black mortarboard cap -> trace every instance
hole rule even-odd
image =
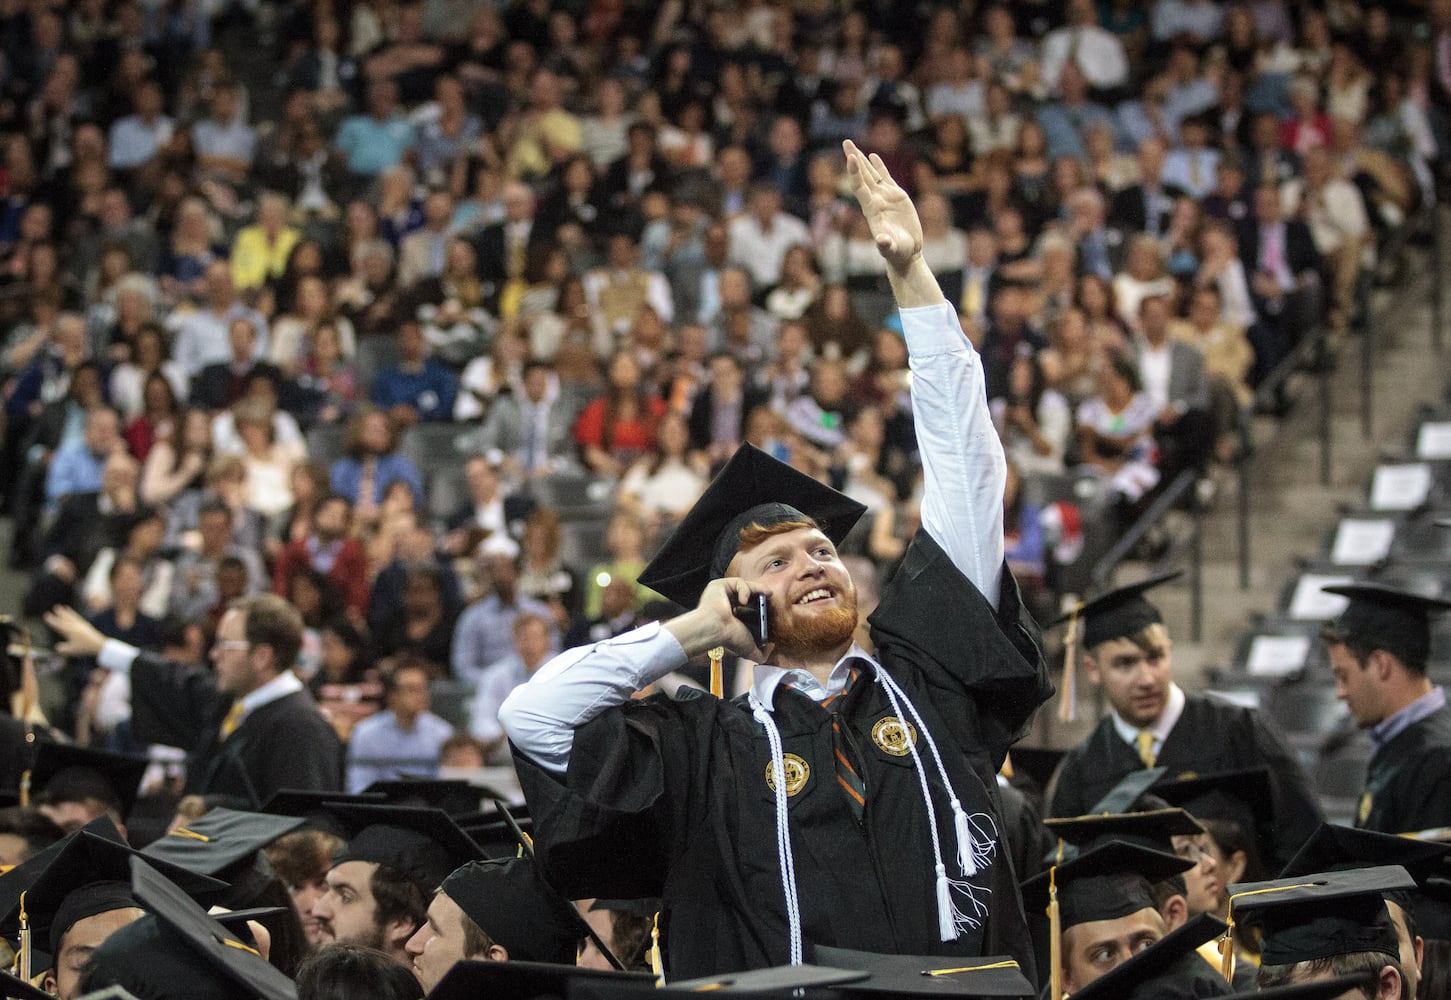
[[[1428,940],[1451,940],[1451,878],[1428,878],[1420,887],[1414,898],[1414,907],[1418,934]]]
[[[33,803],[76,801],[95,798],[116,809],[123,820],[130,814],[138,794],[140,783],[150,762],[146,757],[41,741],[29,777],[30,798]]]
[[[269,814],[302,818],[309,827],[344,837],[345,833],[340,823],[324,807],[325,803],[366,805],[387,805],[386,795],[375,793],[344,794],[340,792],[330,792],[310,790],[283,789],[271,795],[258,811]]]
[[[32,985],[24,980],[0,969],[0,996],[12,1000],[56,1000],[52,995]]]
[[[397,806],[422,807],[440,809],[455,817],[478,811],[481,801],[485,798],[498,798],[498,792],[460,779],[405,778],[400,779],[374,781],[364,792],[384,795],[387,804]]]
[[[249,862],[256,853],[283,835],[303,825],[302,818],[281,816],[219,808],[212,810],[196,820],[165,835],[143,849],[142,854],[148,858],[168,861],[188,870],[225,879],[230,868],[238,863]]]
[[[527,836],[532,832],[532,823],[525,806],[514,806],[509,809],[515,822],[510,823],[496,804],[481,811],[454,817],[455,821],[475,842],[487,857],[496,858],[513,857],[519,855],[522,849],[521,832]]]
[[[456,869],[442,883],[442,889],[488,936],[506,949],[511,958],[545,963],[572,964],[575,960],[579,944],[589,933],[588,926],[575,908],[542,879],[531,856],[499,860],[470,862]]]
[[[24,902],[32,933],[55,954],[64,933],[78,921],[108,911],[138,905],[131,893],[131,860],[141,855],[120,841],[113,825],[103,816],[12,870],[0,880],[0,935],[12,938],[18,929],[21,892],[25,894]],[[152,862],[157,874],[176,883],[183,894],[191,894],[210,903],[226,890],[226,883],[163,861]]]
[[[1088,814],[1115,814],[1135,811],[1140,799],[1148,789],[1167,773],[1167,768],[1156,767],[1130,773],[1088,810]]]
[[[492,1000],[532,1000],[537,997],[569,998],[580,994],[582,986],[594,987],[593,994],[604,997],[637,989],[654,993],[655,976],[644,973],[609,972],[572,966],[510,960],[506,962],[482,961],[462,961],[455,964],[428,994],[429,1000],[474,1000],[485,995]]]
[[[133,891],[153,914],[113,934],[93,955],[92,982],[100,986],[117,984],[144,1000],[296,1000],[296,986],[247,943],[138,859],[133,864]]]
[[[1015,960],[1005,956],[965,958],[961,957],[893,955],[819,946],[814,949],[813,963],[821,967],[869,972],[869,979],[840,985],[833,991],[848,994],[888,994],[902,996],[933,995],[955,995],[965,997],[1013,997],[1032,996],[1035,991]]]
[[[857,969],[843,969],[805,964],[724,973],[670,983],[659,993],[677,996],[706,992],[717,992],[777,997],[791,996],[793,991],[815,987],[830,987],[834,990],[852,984],[864,982],[869,978],[869,972]]]
[[[813,520],[834,543],[840,543],[867,509],[862,504],[779,461],[749,443],[740,446],[639,576],[639,582],[687,608],[695,608],[707,583],[722,576],[739,547],[739,531],[753,523],[769,526],[790,521]]]
[[[1074,997],[1084,1000],[1128,1000],[1150,993],[1157,997],[1214,995],[1203,992],[1178,992],[1185,987],[1192,988],[1204,979],[1216,982],[1228,993],[1228,985],[1220,974],[1196,953],[1196,949],[1224,933],[1228,925],[1209,914],[1199,914],[1164,937],[1074,993]],[[1154,990],[1146,990],[1152,984]]]
[[[1183,808],[1197,820],[1224,820],[1238,823],[1247,835],[1268,832],[1273,810],[1273,793],[1271,773],[1266,766],[1201,774],[1186,773],[1157,782],[1151,792],[1170,804]]]
[[[1172,808],[1137,812],[1048,819],[1044,823],[1055,836],[1083,850],[1113,840],[1123,841],[1167,853],[1174,853],[1173,836],[1196,836],[1204,832],[1203,827],[1183,809]]]
[[[1082,648],[1090,651],[1099,644],[1116,639],[1134,636],[1149,625],[1162,622],[1161,612],[1144,596],[1149,590],[1182,576],[1182,570],[1153,576],[1141,581],[1115,589],[1086,602],[1055,620],[1052,625],[1066,623],[1076,615],[1080,622]]]
[[[1420,884],[1435,875],[1451,873],[1446,860],[1451,857],[1451,845],[1323,822],[1302,846],[1279,875],[1284,878],[1323,872],[1358,869],[1390,864],[1400,865]]]
[[[1380,952],[1396,960],[1399,956],[1398,938],[1385,905],[1384,894],[1416,887],[1407,870],[1397,864],[1342,872],[1313,873],[1265,882],[1230,885],[1231,919],[1261,927],[1261,963],[1268,965],[1287,965],[1353,953]]]
[[[350,861],[374,862],[394,869],[416,884],[429,897],[451,872],[469,861],[482,860],[482,853],[474,842],[441,810],[368,805],[338,805],[328,807],[328,812],[338,820],[347,834],[347,846],[334,860],[334,866]]]
[[[1117,840],[1110,840],[1022,883],[1023,909],[1029,913],[1044,913],[1049,903],[1050,880],[1056,880],[1061,927],[1065,929],[1080,923],[1121,918],[1146,908],[1157,909],[1151,885],[1192,869],[1195,863],[1172,854]]]
[[[1451,609],[1451,602],[1405,590],[1374,583],[1358,583],[1325,587],[1323,591],[1349,598],[1346,609],[1327,626],[1327,637],[1354,638],[1395,654],[1406,662],[1424,665],[1430,651],[1430,633],[1429,616]]]

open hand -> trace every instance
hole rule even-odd
[[[916,210],[906,192],[893,180],[880,156],[874,153],[867,157],[851,140],[844,140],[843,147],[847,160],[847,173],[853,192],[859,203],[879,251],[890,267],[901,273],[921,254],[924,240],[921,224]]]
[[[62,638],[55,646],[56,652],[69,657],[94,657],[98,655],[105,641],[105,636],[77,611],[68,606],[59,605],[44,615],[44,622]]]

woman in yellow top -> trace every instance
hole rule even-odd
[[[287,225],[290,206],[287,198],[275,192],[263,192],[258,198],[257,218],[255,223],[240,230],[234,240],[230,261],[235,286],[240,291],[260,287],[270,278],[278,278],[284,273],[287,261],[300,236],[300,231]]]

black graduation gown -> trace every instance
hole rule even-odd
[[[1263,859],[1270,871],[1283,868],[1320,823],[1322,814],[1299,764],[1254,711],[1207,695],[1187,694],[1183,713],[1162,746],[1155,764],[1168,768],[1168,778],[1266,766],[1271,770],[1274,798],[1271,821],[1259,832]],[[1136,752],[1116,733],[1111,716],[1105,716],[1083,744],[1068,752],[1056,777],[1047,816],[1066,817],[1083,815],[1127,775],[1144,768]]]
[[[1408,833],[1451,825],[1451,707],[1444,706],[1429,716],[1409,726],[1380,748],[1371,759],[1356,826],[1390,834]]]
[[[1027,973],[1033,963],[997,795],[996,771],[1033,711],[1052,694],[1037,642],[1037,627],[1023,608],[1012,576],[1004,569],[1000,612],[994,610],[925,532],[919,532],[871,620],[878,658],[905,690],[934,736],[963,807],[997,842],[992,861],[970,881],[984,909],[980,925],[948,943],[939,939],[929,824],[912,757],[891,755],[872,740],[873,726],[894,713],[880,684],[865,673],[846,695],[840,711],[867,790],[864,818],[859,825],[835,776],[830,712],[797,691],[778,687],[772,707],[785,752],[806,762],[810,775],[787,803],[807,960],[814,943],[884,952],[949,955],[1013,954]],[[576,730],[569,768],[563,780],[516,752],[519,775],[535,822],[536,848],[547,871],[567,897],[661,898],[668,972],[674,979],[788,963],[788,927],[777,851],[774,795],[765,780],[771,757],[764,730],[745,703],[692,694],[677,701],[658,696],[613,708]],[[929,778],[945,864],[957,875],[951,813],[929,751],[919,733],[917,746]]]
[[[256,708],[225,741],[218,741],[221,724],[233,701],[217,690],[214,675],[142,651],[131,667],[133,728],[140,741],[179,746],[189,751],[185,793],[206,795],[218,802],[241,808],[255,808],[281,788],[341,791],[342,747],[332,727],[322,717],[313,698],[305,689]]]

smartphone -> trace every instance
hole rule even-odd
[[[767,594],[753,593],[745,604],[737,606],[734,610],[734,614],[747,627],[758,647],[763,648],[770,639],[768,616],[769,600]]]

